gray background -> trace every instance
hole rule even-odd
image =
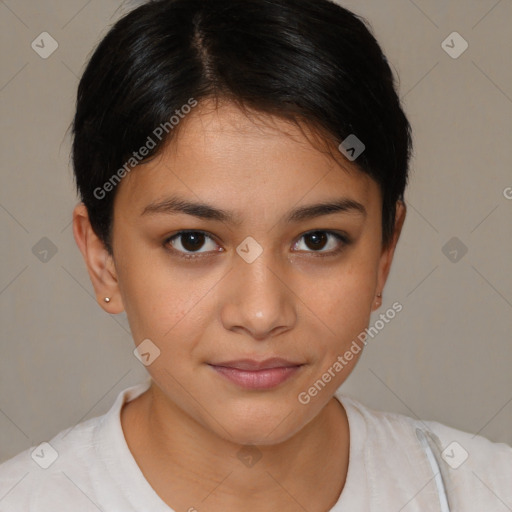
[[[370,341],[361,360],[342,390],[371,407],[436,421],[512,445],[512,275],[511,269],[512,221],[512,189],[512,153],[511,149],[512,93],[511,40],[512,2],[491,0],[468,1],[354,0],[342,4],[367,18],[400,79],[400,93],[414,131],[415,153],[411,166],[411,181],[406,197],[408,214],[379,312],[373,315],[371,324],[397,300],[404,310]],[[84,263],[72,236],[71,213],[76,202],[69,159],[70,139],[67,131],[72,118],[78,79],[88,56],[112,23],[131,7],[111,0],[6,0],[0,2],[1,71],[0,80],[1,163],[0,218],[1,233],[0,315],[1,329],[0,390],[0,461],[52,437],[60,430],[108,411],[119,391],[144,379],[147,372],[132,353],[134,346],[124,315],[109,316],[96,304]],[[60,44],[50,58],[42,59],[30,45],[45,30]],[[455,30],[469,43],[469,48],[455,60],[440,45]],[[57,248],[57,253],[39,254],[32,248],[45,236]],[[444,247],[455,236],[454,246]],[[462,243],[468,250],[462,258]]]

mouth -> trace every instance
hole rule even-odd
[[[245,389],[261,390],[270,389],[275,387],[297,374],[304,364],[290,361],[280,358],[273,358],[262,361],[247,359],[209,364],[217,373],[231,382]]]

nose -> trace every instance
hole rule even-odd
[[[241,258],[235,260],[234,267],[227,278],[225,285],[227,291],[222,297],[221,319],[225,328],[232,331],[247,333],[256,340],[264,340],[282,333],[294,327],[297,319],[295,298],[289,278],[289,273],[275,262],[271,260],[270,256],[264,251],[254,262],[248,263]]]

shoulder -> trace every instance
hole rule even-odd
[[[507,506],[502,510],[511,510],[512,504],[512,447],[505,443],[492,441],[482,436],[453,428],[435,421],[424,422],[438,439],[442,448],[441,457],[444,463],[444,469],[449,474],[454,486],[464,488],[479,496],[486,496],[489,504],[495,504],[494,510],[501,510],[505,502]]]
[[[432,473],[440,472],[449,491],[452,501],[463,510],[474,510],[475,504],[496,504],[494,510],[505,510],[512,505],[512,447],[505,443],[493,442],[485,437],[454,428],[436,421],[423,420],[396,413],[382,411],[369,408],[353,398],[337,393],[338,397],[354,420],[364,425],[366,446],[372,453],[371,457],[388,461],[396,461],[402,472],[407,468],[412,473],[421,465],[432,468]],[[427,452],[431,453],[435,460],[431,461]]]
[[[131,462],[133,471],[136,464],[130,457],[124,438],[120,418],[120,413],[123,405],[140,395],[150,387],[151,379],[147,378],[145,382],[132,386],[121,391],[108,412],[103,415],[92,418],[60,432],[49,441],[31,447],[8,460],[0,465],[0,512],[56,512],[69,509],[70,502],[74,512],[89,511],[95,500],[116,503],[119,480],[115,480],[116,471],[121,473]],[[128,510],[127,502],[123,502],[123,510]]]
[[[480,435],[457,429],[442,423],[430,420],[424,420],[397,413],[382,411],[369,408],[354,399],[350,399],[352,406],[358,410],[367,424],[379,429],[381,433],[385,433],[388,439],[395,442],[402,443],[404,434],[416,433],[416,429],[430,432],[440,445],[442,449],[442,457],[451,468],[460,467],[468,461],[468,467],[475,469],[487,466],[492,463],[495,468],[508,469],[508,474],[512,480],[512,446],[501,442],[494,442]]]
[[[402,434],[414,432],[418,428],[429,431],[438,438],[444,449],[450,447],[448,458],[452,448],[456,449],[456,445],[449,447],[454,442],[458,444],[468,452],[468,462],[471,455],[474,463],[484,463],[492,458],[506,464],[512,464],[512,447],[505,443],[494,442],[482,436],[454,428],[436,421],[419,419],[402,414],[386,411],[377,410],[366,406],[357,400],[349,396],[337,393],[344,406],[350,408],[353,415],[356,411],[368,428],[373,427],[379,429],[378,435],[386,435],[389,441],[402,442]],[[373,435],[377,433],[372,431]]]
[[[55,500],[61,500],[67,496],[67,491],[70,487],[70,475],[76,474],[76,468],[83,468],[84,472],[94,457],[94,445],[93,441],[95,429],[104,421],[106,415],[96,417],[60,432],[49,441],[34,445],[18,454],[0,465],[0,511],[17,512],[23,510],[38,510],[43,501],[46,510],[60,502]],[[36,503],[38,508],[33,508]]]

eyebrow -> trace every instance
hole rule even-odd
[[[160,214],[174,215],[182,213],[202,219],[211,220],[234,224],[240,224],[240,218],[233,212],[214,207],[208,204],[199,202],[191,202],[177,196],[173,196],[160,201],[151,203],[145,207],[140,216]],[[360,215],[366,218],[367,211],[364,205],[350,198],[343,197],[337,199],[296,208],[290,212],[285,216],[284,221],[290,223],[303,221],[335,213],[348,213]]]

